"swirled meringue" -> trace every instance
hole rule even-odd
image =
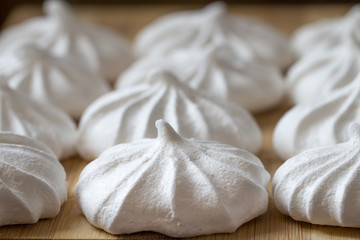
[[[315,53],[310,53],[304,56],[289,69],[286,81],[286,85],[290,97],[294,103],[298,103],[306,101],[315,101],[338,90],[343,88],[353,81],[360,71],[360,44],[352,43],[345,44],[333,50],[328,51],[321,54]]]
[[[157,119],[162,118],[170,123],[182,136],[206,140],[212,140],[242,148],[255,153],[261,148],[262,140],[260,129],[250,114],[245,110],[228,102],[220,101],[195,91],[181,82],[171,73],[164,71],[156,71],[147,75],[151,80],[145,80],[149,83],[126,88],[104,95],[90,105],[81,118],[79,126],[78,151],[83,158],[91,160],[97,157],[107,148],[119,143],[130,142],[140,139],[156,137],[156,131],[152,126]]]
[[[257,157],[246,151],[218,143],[184,138],[178,135],[169,124],[162,120],[157,120],[158,137],[154,139],[145,139],[126,144],[120,144],[108,149],[96,160],[87,165],[81,174],[76,187],[76,198],[80,208],[90,223],[113,234],[121,234],[142,231],[153,231],[176,237],[186,237],[223,232],[233,232],[242,224],[264,213],[267,208],[268,198],[267,187],[270,176]]]
[[[273,28],[259,21],[251,19],[237,17],[229,14],[225,4],[220,2],[216,2],[208,5],[203,9],[195,11],[187,11],[170,14],[159,19],[142,30],[138,35],[135,42],[135,52],[139,55],[151,54],[166,55],[171,54],[174,50],[183,49],[197,49],[214,44],[227,44],[240,58],[250,60],[265,62],[281,68],[286,68],[292,61],[292,55],[286,38]]]
[[[360,73],[353,82],[346,87],[338,91],[315,102],[312,101],[299,104],[285,114],[276,125],[273,137],[273,145],[275,150],[283,159],[287,159],[307,149],[320,146],[328,146],[347,141],[348,140],[347,127],[351,121],[360,121]]]
[[[15,91],[11,89],[4,83],[0,83],[0,131],[4,131],[26,136],[31,137],[47,145],[55,154],[59,158],[63,159],[75,155],[76,151],[76,127],[74,121],[66,114],[55,107],[39,103],[29,98],[20,92]]]
[[[349,134],[350,138],[348,142],[343,143],[327,147],[315,148],[304,152],[286,161],[276,172],[273,179],[274,200],[276,205],[280,212],[289,215],[296,220],[309,222],[315,224],[340,226],[349,227],[360,227],[360,152],[360,124],[354,123],[349,128]]]
[[[318,51],[322,53],[335,48],[350,40],[359,43],[360,41],[360,5],[355,5],[344,17],[329,19],[324,20],[304,26],[297,30],[293,36],[292,43],[292,47],[297,55],[301,56],[310,53]]]
[[[84,63],[88,66],[110,80],[113,80],[131,63],[133,56],[130,45],[125,39],[117,33],[103,26],[83,22],[75,16],[70,7],[65,1],[57,0],[47,0],[44,4],[45,17],[34,18],[3,31],[0,40],[0,49],[4,50],[13,44],[19,41],[27,40],[35,42],[43,48],[51,50],[55,55],[62,56],[70,56]]]
[[[167,57],[150,55],[140,59],[135,63],[121,75],[116,83],[116,88],[143,83],[148,72],[160,67],[168,70],[175,74],[180,80],[187,83],[193,88],[230,101],[241,106],[250,111],[257,112],[273,107],[282,99],[284,87],[280,71],[276,68],[269,65],[245,61],[238,58],[227,45],[221,45],[217,46],[209,46],[204,49],[184,50],[175,52]]]
[[[36,140],[23,136],[8,133],[0,132],[0,226],[14,224],[28,224],[37,222],[39,219],[55,217],[59,213],[61,205],[67,200],[66,174],[64,169],[50,149]]]
[[[26,43],[7,51],[0,55],[0,74],[6,78],[8,83],[11,88],[18,90],[39,101],[45,103],[49,103],[60,108],[75,118],[79,118],[87,106],[94,100],[103,94],[109,91],[109,86],[103,79],[90,71],[77,62],[69,58],[53,56],[51,53],[32,44]]]

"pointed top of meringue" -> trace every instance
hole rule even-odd
[[[164,120],[162,119],[160,119],[155,122],[156,127],[158,131],[158,136],[157,138],[161,140],[174,141],[178,141],[183,139],[171,126],[171,125]]]
[[[44,11],[48,16],[57,18],[59,19],[66,20],[74,17],[74,13],[73,15],[72,12],[71,8],[67,2],[62,0],[48,0],[44,2]]]

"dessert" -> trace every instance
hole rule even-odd
[[[76,150],[75,146],[76,140],[76,127],[74,121],[65,113],[53,106],[42,104],[31,99],[20,92],[10,89],[4,82],[4,78],[0,82],[0,110],[1,114],[0,121],[0,131],[10,132],[31,137],[41,142],[49,147],[55,154],[58,158],[63,159],[70,157],[76,154]]]
[[[302,56],[311,53],[317,52],[322,53],[326,53],[326,51],[331,50],[349,41],[353,41],[359,43],[360,39],[360,30],[359,26],[360,14],[360,5],[354,5],[344,17],[322,20],[318,22],[309,24],[302,27],[296,31],[293,37],[292,43],[292,47],[298,56]]]
[[[20,24],[9,28],[2,32],[0,40],[0,52],[17,42],[26,40],[34,42],[43,48],[49,49],[53,53],[58,56],[74,57],[77,61],[84,62],[86,66],[100,74],[109,80],[113,80],[131,63],[133,56],[130,45],[125,39],[116,32],[103,26],[95,25],[97,24],[83,22],[75,16],[70,7],[65,1],[57,0],[46,0],[44,4],[45,17],[39,17],[31,19]]]
[[[261,147],[262,139],[259,127],[251,115],[244,109],[227,102],[218,100],[195,91],[181,82],[171,73],[161,70],[157,70],[148,74],[147,84],[132,86],[109,93],[101,97],[90,105],[81,118],[79,125],[79,136],[77,146],[79,154],[87,160],[92,160],[100,155],[107,148],[120,143],[125,143],[144,138],[154,138],[157,134],[153,126],[156,120],[162,118],[167,121],[184,137],[192,137],[203,140],[212,140],[238,147],[257,153]]]
[[[230,101],[241,106],[250,111],[255,112],[263,111],[272,107],[279,103],[283,95],[284,85],[280,71],[276,68],[266,64],[261,64],[254,62],[245,61],[235,55],[227,45],[212,45],[202,49],[184,50],[178,51],[166,57],[153,55],[146,56],[138,60],[119,77],[116,83],[116,87],[120,88],[132,85],[144,83],[148,72],[158,68],[162,68],[170,71],[182,81],[188,84],[195,89],[199,90]]]
[[[47,103],[56,106],[75,118],[79,118],[87,106],[94,100],[103,94],[109,91],[109,86],[101,77],[86,68],[72,58],[60,57],[55,56],[46,50],[40,48],[33,44],[24,43],[3,52],[0,56],[0,73],[7,81],[10,87],[24,93],[40,102]]]
[[[252,61],[263,62],[285,69],[292,61],[292,55],[286,38],[275,29],[257,20],[240,17],[229,14],[225,4],[221,2],[215,2],[200,10],[179,12],[173,13],[160,18],[143,29],[138,35],[135,42],[135,50],[137,55],[142,56],[149,54],[168,55],[176,50],[183,49],[200,49],[209,45],[226,44],[237,54],[239,58]]]
[[[332,94],[336,91],[345,87],[355,79],[357,74],[360,72],[360,43],[356,43],[352,42],[338,47],[332,50],[327,51],[320,54],[316,52],[312,54],[310,53],[304,56],[289,69],[286,79],[286,84],[290,97],[294,103],[299,103],[307,101],[316,101],[328,95]]]
[[[273,179],[273,187],[275,204],[278,210],[283,213],[290,216],[296,220],[308,222],[315,224],[349,227],[360,227],[360,197],[359,193],[360,189],[360,125],[354,122],[349,128],[349,139],[347,142],[331,146],[314,148],[301,153],[286,161],[276,172]]]
[[[306,102],[299,104],[290,110],[280,119],[275,128],[273,138],[273,145],[275,150],[283,159],[287,159],[299,153],[304,150],[315,147],[328,146],[347,141],[349,137],[347,133],[347,128],[351,121],[360,121],[360,73],[348,86],[329,95],[315,102]]]
[[[267,209],[268,199],[267,188],[270,176],[258,158],[249,152],[216,142],[202,141],[194,139],[186,139],[178,135],[170,125],[161,119],[155,122],[158,130],[157,138],[140,140],[130,143],[116,145],[108,149],[97,159],[86,166],[80,176],[76,188],[76,198],[79,207],[91,224],[113,234],[122,234],[143,231],[154,231],[174,237],[186,237],[223,232],[233,232],[242,224],[264,213]]]
[[[12,224],[25,224],[36,223],[39,219],[55,217],[59,213],[61,205],[67,200],[66,175],[65,171],[51,150],[39,142],[31,138],[10,133],[0,132],[0,226]]]

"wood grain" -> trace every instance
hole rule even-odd
[[[77,207],[74,194],[75,186],[80,173],[87,163],[78,157],[62,162],[67,174],[69,199],[62,207],[60,214],[55,219],[42,220],[32,225],[0,226],[0,239],[7,239],[166,239],[167,237],[160,234],[149,232],[118,236],[111,235],[90,225]],[[193,239],[259,239],[360,239],[360,229],[321,226],[295,221],[288,217],[281,214],[275,209],[271,194],[271,186],[269,186],[270,199],[268,210],[265,214],[243,225],[234,234],[220,234],[198,237]],[[106,5],[102,6],[94,5],[82,5],[74,8],[81,18],[113,27],[132,39],[141,28],[161,15],[175,11],[200,7],[195,5],[182,6],[174,5],[169,6],[161,5],[135,6]],[[302,6],[270,5],[230,5],[230,12],[257,17],[266,21],[288,34],[292,33],[295,29],[303,24],[329,17],[340,16],[348,10],[349,5],[306,5]],[[267,170],[273,175],[282,162],[272,150],[271,139],[273,129],[276,123],[288,108],[288,104],[284,103],[275,109],[255,116],[262,130],[264,138],[262,151],[258,155],[263,162]],[[4,26],[13,25],[31,17],[41,14],[40,6],[24,5],[15,9],[9,17]]]

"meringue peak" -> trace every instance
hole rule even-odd
[[[227,5],[223,2],[215,2],[206,6],[203,10],[203,11],[207,17],[208,18],[204,18],[204,20],[214,19],[218,19],[223,17],[226,16],[227,12],[228,12]]]
[[[63,21],[67,21],[67,19],[71,19],[75,18],[75,16],[72,12],[72,11],[70,7],[65,1],[59,0],[48,0],[44,2],[44,11],[47,15],[55,18],[60,19]]]
[[[156,137],[160,140],[169,141],[171,142],[180,141],[184,139],[173,129],[169,123],[162,119],[160,119],[155,122],[156,127],[158,131],[158,137]]]

